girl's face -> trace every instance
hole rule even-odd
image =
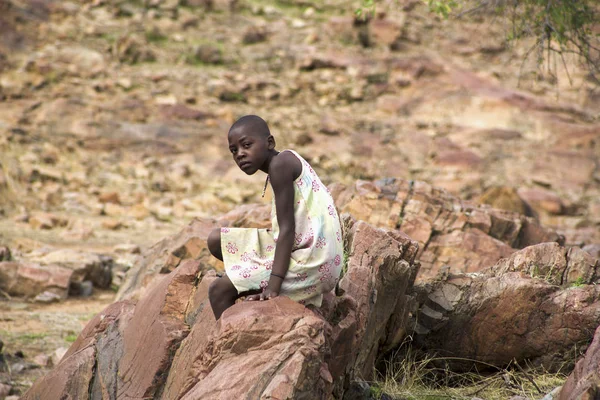
[[[272,136],[267,137],[249,132],[243,129],[237,129],[230,132],[228,136],[229,148],[234,160],[240,169],[247,174],[251,175],[255,173],[259,170],[266,172],[268,171],[268,162],[270,150],[274,149],[274,142]]]

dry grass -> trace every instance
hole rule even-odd
[[[566,375],[560,372],[554,373],[524,365],[513,362],[505,368],[498,368],[491,365],[472,360],[474,366],[474,370],[478,367],[492,372],[482,373],[474,372],[453,372],[449,368],[440,366],[447,365],[447,361],[457,361],[443,358],[438,358],[422,354],[409,347],[404,347],[401,351],[386,359],[384,371],[379,373],[377,380],[373,385],[373,392],[376,398],[384,393],[395,399],[467,399],[480,398],[488,400],[504,400],[516,395],[531,399],[540,399],[565,382]],[[458,361],[469,362],[466,358]]]

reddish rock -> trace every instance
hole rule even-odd
[[[528,247],[515,253],[511,257],[501,260],[490,269],[496,275],[517,271],[522,272],[532,277],[540,278],[554,285],[593,284],[598,277],[597,271],[600,266],[598,260],[579,248],[565,248],[556,243],[544,243]]]
[[[188,260],[177,268],[167,279],[163,279],[156,283],[137,304],[131,319],[123,331],[122,338],[123,354],[118,363],[119,377],[122,381],[117,390],[117,396],[124,398],[137,398],[152,397],[164,382],[172,361],[173,355],[180,343],[189,332],[189,328],[185,321],[185,313],[189,299],[195,289],[196,277],[200,269],[200,262],[192,260]]]
[[[339,185],[332,190],[338,209],[342,212],[348,212],[356,218],[377,226],[400,230],[418,242],[420,247],[419,260],[421,264],[418,280],[430,279],[436,275],[442,266],[448,266],[452,272],[475,272],[490,266],[500,259],[508,256],[516,249],[541,242],[560,241],[559,234],[542,226],[533,219],[517,213],[494,209],[486,205],[478,205],[463,201],[440,189],[423,182],[397,179],[388,179],[377,181],[357,181],[355,185],[344,189]]]
[[[9,248],[5,246],[0,246],[0,261],[10,261],[12,257],[11,252]]]
[[[536,188],[527,189],[523,188],[518,191],[519,196],[531,206],[534,210],[551,214],[562,214],[565,208],[565,206],[559,196],[552,192],[552,191]]]
[[[118,192],[104,192],[106,193],[101,193],[98,197],[99,202],[102,203],[106,203],[121,204],[120,197]]]
[[[353,64],[350,57],[342,54],[328,53],[316,53],[305,56],[300,62],[299,67],[302,70],[310,70],[327,68],[338,69],[343,69]]]
[[[250,395],[255,398],[342,398],[350,382],[370,374],[382,350],[395,346],[407,332],[408,312],[412,305],[410,290],[418,268],[413,262],[417,254],[417,244],[399,232],[378,229],[365,223],[344,219],[349,255],[346,274],[341,281],[339,290],[347,292],[339,296],[327,292],[321,309],[307,308],[284,297],[264,302],[241,302],[226,310],[219,322],[215,321],[208,300],[208,289],[215,276],[214,271],[204,272],[205,264],[187,257],[169,274],[146,285],[137,304],[130,300],[120,301],[108,307],[88,324],[55,369],[31,388],[24,398],[35,399],[42,393],[50,393],[57,398],[81,394],[84,387],[91,397],[141,398],[158,397],[165,399],[238,398]],[[65,377],[63,367],[85,362],[94,367],[91,373],[70,372]],[[195,229],[193,224],[177,238],[167,242],[172,245],[179,240],[184,249]],[[163,249],[171,248],[164,243]]]
[[[9,262],[0,262],[0,289],[12,296],[32,298],[46,291],[51,292],[63,298],[67,297],[71,280],[73,274],[73,270],[56,265],[41,265],[33,263]]]
[[[593,257],[597,259],[600,259],[600,244],[591,244],[584,246],[582,249],[588,253]]]
[[[384,344],[393,346],[399,343],[386,343],[388,333],[393,337],[398,336],[396,331],[390,332],[388,326],[394,313],[401,314],[401,311],[407,311],[406,302],[411,300],[407,296],[418,271],[418,267],[413,264],[417,249],[417,243],[406,237],[393,236],[383,229],[378,229],[364,222],[360,221],[352,224],[352,221],[346,220],[345,225],[349,256],[347,262],[347,271],[339,285],[342,290],[357,302],[356,356],[353,367],[353,375],[366,379],[370,378],[380,350]],[[404,315],[396,315],[401,319]]]
[[[479,167],[483,162],[482,158],[473,152],[469,150],[441,150],[437,155],[435,159],[435,163],[441,166],[462,168],[466,169]]]
[[[57,265],[72,270],[71,282],[75,282],[80,283],[87,280],[91,281],[95,287],[101,288],[105,288],[109,287],[112,280],[112,268],[114,263],[112,258],[108,256],[89,252],[80,251],[72,249],[54,249],[47,252],[43,251],[34,252],[28,255],[28,260],[44,265]]]
[[[271,228],[271,204],[242,204],[224,215],[218,221],[220,226],[244,227]]]
[[[164,239],[145,251],[133,267],[129,269],[123,283],[117,295],[117,299],[137,298],[153,280],[157,277],[175,270],[182,261],[189,259],[199,260],[205,269],[218,264],[215,258],[211,256],[206,244],[206,240],[211,231],[219,226],[213,220],[205,219],[196,219],[180,232]]]
[[[193,346],[196,356],[184,364],[178,363],[179,368],[173,369],[173,374],[169,376],[163,398],[167,399],[230,398],[303,398],[326,398],[333,391],[333,380],[325,360],[327,353],[326,322],[305,307],[284,297],[270,301],[239,304],[227,310],[213,329],[206,332],[205,324],[210,323],[209,309],[203,313],[204,319],[199,319],[195,325],[202,333],[190,335],[176,356]]]
[[[87,347],[68,358],[63,360],[60,364],[60,372],[56,369],[52,372],[37,380],[35,384],[20,398],[23,400],[52,399],[70,398],[75,399],[85,399],[89,398],[89,385],[94,375],[95,359],[96,353],[94,347]]]
[[[551,370],[564,367],[564,362],[570,360],[573,347],[582,345],[589,341],[600,316],[600,287],[596,286],[599,263],[580,249],[566,249],[555,243],[544,243],[521,250],[479,274],[451,274],[429,284],[418,286],[419,310],[414,316],[415,342],[425,350],[435,352],[443,357],[454,357],[480,361],[496,366],[505,366],[513,360],[520,362],[526,360]],[[472,368],[472,362],[449,361],[453,369]]]
[[[164,105],[160,106],[160,111],[163,117],[168,120],[175,120],[179,119],[186,120],[200,120],[215,117],[211,114],[198,110],[194,109],[182,104],[176,104],[174,105]]]
[[[480,203],[487,204],[495,208],[519,213],[520,214],[532,216],[532,215],[528,213],[528,209],[526,204],[515,189],[510,187],[491,187],[484,192],[478,199]]]
[[[32,214],[29,218],[29,223],[33,228],[38,229],[52,229],[58,227],[64,226],[67,224],[67,220],[51,213],[37,212]]]
[[[583,358],[578,361],[573,371],[569,376],[559,392],[558,400],[588,400],[597,399],[600,394],[600,327],[598,327],[595,332],[593,341],[587,350]]]
[[[400,37],[402,33],[402,24],[392,20],[388,19],[381,19],[377,18],[370,21],[369,28],[372,37],[374,42],[377,43],[389,46],[396,42]]]

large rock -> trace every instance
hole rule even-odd
[[[418,258],[421,264],[418,280],[425,280],[436,276],[442,267],[449,267],[451,272],[475,272],[487,267],[518,249],[537,243],[562,240],[558,234],[550,229],[543,227],[532,218],[513,212],[495,209],[485,205],[478,205],[461,200],[442,189],[434,187],[424,182],[398,179],[385,179],[376,181],[358,181],[351,187],[336,185],[331,189],[339,209],[376,226],[400,230],[418,242],[420,248]]]
[[[62,298],[67,298],[73,273],[73,270],[56,265],[47,265],[43,266],[35,263],[29,263],[5,261],[0,263],[0,289],[11,296],[33,298],[39,294],[47,291],[55,294]]]
[[[600,327],[596,329],[593,341],[587,350],[584,357],[578,361],[573,371],[569,376],[563,385],[558,396],[558,400],[588,400],[597,399],[600,395]]]
[[[105,255],[71,249],[53,249],[49,251],[44,249],[27,254],[27,260],[38,263],[42,265],[57,265],[72,270],[71,283],[80,283],[87,280],[91,281],[97,288],[108,288],[112,280],[112,268],[114,263],[112,258]]]
[[[417,243],[405,236],[374,227],[362,221],[354,223],[346,218],[346,240],[349,257],[346,261],[347,270],[338,287],[357,302],[357,316],[358,328],[356,334],[356,357],[354,362],[352,375],[367,379],[371,377],[375,362],[382,348],[396,345],[404,336],[409,307],[412,300],[410,292],[418,271],[418,265],[414,264],[418,248]],[[397,320],[404,321],[404,324],[398,324]]]
[[[213,220],[203,219],[196,219],[180,232],[164,239],[157,243],[147,250],[133,267],[127,271],[127,275],[117,295],[117,299],[138,298],[148,285],[157,277],[169,273],[177,268],[181,262],[188,259],[199,260],[205,265],[217,266],[218,264],[207,248],[206,241],[210,232],[218,226]]]
[[[544,243],[521,250],[487,270],[476,274],[451,274],[437,281],[419,286],[419,311],[414,315],[415,341],[420,347],[444,357],[473,360],[497,366],[505,366],[513,360],[520,362],[527,360],[535,365],[541,365],[548,369],[558,369],[571,359],[573,348],[588,345],[600,317],[600,289],[597,274],[599,262],[580,249],[566,249],[555,243]],[[449,361],[456,368],[472,368],[472,362]]]
[[[181,399],[268,398],[320,399],[341,398],[352,382],[369,377],[382,351],[396,344],[407,331],[408,309],[413,305],[410,290],[418,268],[414,263],[418,244],[399,232],[376,228],[364,222],[344,218],[347,259],[337,295],[325,293],[322,308],[305,307],[285,297],[263,302],[241,302],[226,310],[219,321],[215,321],[208,299],[208,289],[215,276],[200,260],[188,259],[180,262],[173,271],[147,284],[144,291],[137,292],[140,300],[128,299],[114,303],[91,321],[70,348],[57,368],[34,384],[22,399],[55,398],[144,398]],[[186,235],[177,236],[186,244],[193,237],[188,226]],[[168,263],[168,253],[161,259]]]
[[[136,304],[126,300],[110,305],[89,323],[54,370],[34,384],[30,390],[24,395],[23,399],[54,398],[76,398],[80,399],[97,398],[142,398],[153,397],[164,382],[174,354],[181,341],[190,332],[185,320],[187,305],[195,289],[200,266],[200,262],[189,260],[172,273],[155,284],[145,297]],[[98,366],[90,373],[81,374],[75,371],[65,376],[63,371],[72,364]],[[80,377],[76,381],[72,375]]]

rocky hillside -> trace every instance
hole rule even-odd
[[[381,1],[369,22],[355,20],[354,12],[360,3],[346,0],[118,0],[0,0],[0,247],[0,308],[6,317],[0,320],[0,352],[4,340],[7,365],[19,365],[20,378],[12,382],[12,393],[23,393],[53,362],[57,363],[86,322],[106,305],[149,282],[154,275],[170,273],[186,258],[202,259],[207,253],[200,237],[217,224],[266,224],[264,202],[260,195],[265,176],[245,177],[232,162],[225,141],[226,130],[239,115],[259,114],[268,121],[280,149],[293,148],[308,159],[335,194],[338,208],[374,225],[408,233],[419,245],[420,281],[484,269],[530,245],[550,241],[582,248],[598,258],[600,249],[600,94],[574,59],[567,59],[568,75],[559,61],[554,73],[539,69],[534,58],[524,60],[530,42],[505,43],[505,26],[488,14],[462,21],[438,19],[418,0]],[[169,237],[187,227],[188,235],[168,253]],[[148,270],[144,261],[160,255]],[[438,310],[446,319],[455,310]],[[584,283],[596,281],[593,271]]]

